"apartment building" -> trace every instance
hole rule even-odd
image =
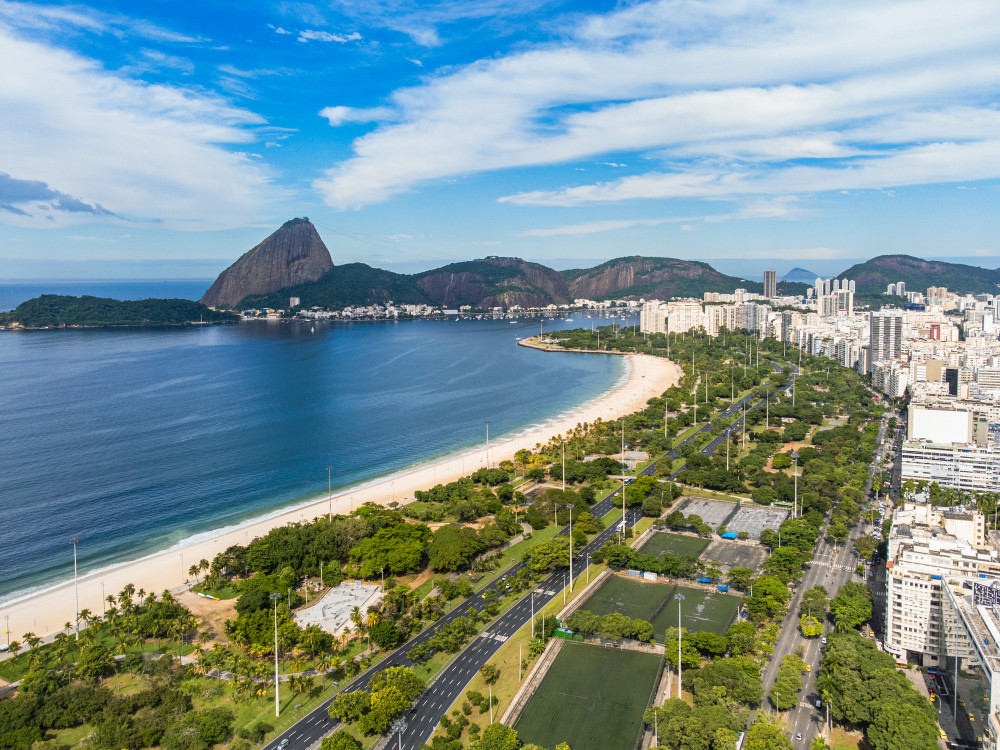
[[[976,661],[975,650],[944,590],[947,580],[953,576],[1000,576],[1000,555],[987,539],[985,516],[977,510],[959,510],[938,508],[925,504],[906,504],[894,513],[886,569],[887,608],[884,647],[900,663],[912,662],[926,666],[939,666],[947,663],[948,658]]]
[[[988,445],[982,446],[972,443],[950,443],[944,444],[919,439],[906,441],[902,447],[901,480],[937,482],[940,486],[970,492],[1000,492],[1000,452]]]

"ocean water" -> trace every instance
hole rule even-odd
[[[131,329],[0,333],[0,601],[68,578],[72,572],[71,538],[77,537],[81,573],[171,547],[191,536],[239,523],[327,491],[327,466],[332,466],[334,488],[352,485],[458,450],[483,444],[486,419],[493,438],[544,422],[605,392],[623,377],[625,363],[614,355],[544,353],[516,346],[516,339],[537,333],[538,321],[472,321],[315,324],[257,323],[183,330]],[[577,314],[575,322],[547,321],[544,328],[590,326],[591,320]]]
[[[75,296],[87,295],[124,300],[133,300],[153,298],[173,298],[199,300],[212,283],[214,279],[148,280],[57,280],[31,279],[6,280],[0,279],[0,311],[9,311],[26,300],[45,294],[55,294]]]

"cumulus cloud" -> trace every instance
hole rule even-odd
[[[4,221],[33,223],[42,200],[52,207],[47,217],[60,222],[110,211],[121,218],[158,220],[174,227],[198,229],[238,226],[256,217],[281,195],[272,188],[267,170],[249,158],[229,150],[231,146],[253,143],[266,125],[262,117],[202,91],[174,86],[152,85],[107,71],[94,61],[41,42],[26,40],[0,24],[0,102],[0,168],[24,189],[23,181],[56,194],[28,204],[3,201],[31,216],[9,212]]]
[[[481,171],[561,164],[632,153],[644,160],[644,174],[625,175],[619,180],[516,193],[501,200],[518,205],[569,205],[650,198],[786,195],[807,191],[873,188],[1000,177],[1000,117],[994,103],[1000,91],[1000,4],[986,0],[949,4],[934,0],[890,0],[879,4],[849,0],[834,5],[816,0],[793,4],[767,0],[749,6],[742,0],[659,0],[580,19],[560,40],[448,70],[390,96],[397,120],[353,141],[354,156],[332,167],[314,185],[329,205],[343,209],[383,201],[421,185]]]
[[[330,125],[336,127],[346,123],[360,123],[380,121],[392,118],[395,111],[387,107],[357,108],[337,105],[324,108],[319,112],[320,116],[328,120]]]

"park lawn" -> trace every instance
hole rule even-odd
[[[551,523],[543,529],[533,531],[530,539],[525,539],[506,549],[503,553],[496,568],[491,572],[485,575],[476,585],[477,592],[482,589],[494,580],[505,574],[510,567],[519,562],[528,551],[556,535],[564,527]]]
[[[565,741],[575,750],[632,750],[642,725],[642,715],[647,705],[662,659],[661,655],[566,642],[538,687],[515,726],[521,741],[550,747]]]
[[[660,532],[652,535],[648,541],[640,548],[640,552],[653,555],[660,559],[666,551],[675,556],[688,556],[697,558],[709,544],[709,540],[696,537],[666,532]]]
[[[524,625],[501,646],[488,662],[498,667],[500,674],[492,689],[493,696],[500,701],[494,709],[494,719],[497,720],[509,706],[521,685],[521,680],[526,676],[534,660],[529,656],[528,645],[531,640],[531,622]],[[490,688],[478,671],[466,688],[461,697],[455,701],[449,709],[449,715],[452,710],[461,708],[462,703],[466,701],[465,692],[477,691],[488,697]],[[564,607],[561,597],[558,597],[536,612],[536,619],[555,617]],[[586,576],[580,575],[573,591],[568,594],[568,603],[580,595],[586,584]],[[483,726],[488,722],[488,710],[485,722],[478,716],[478,709],[474,709],[470,720]],[[591,576],[595,577],[606,569],[606,564],[591,565]],[[530,662],[520,675],[518,671],[519,658]],[[438,728],[437,734],[445,734]]]
[[[619,576],[611,576],[583,603],[581,608],[599,616],[617,612],[634,619],[651,620],[671,596],[675,587],[670,584],[663,584]]]
[[[690,632],[710,631],[723,636],[735,618],[741,603],[741,597],[733,596],[719,592],[678,586],[674,593],[685,596],[681,610],[681,625]],[[676,627],[679,602],[674,595],[653,619],[654,634],[661,642],[666,629]]]
[[[196,593],[203,593],[217,598],[222,601],[234,599],[239,597],[240,593],[231,582],[226,582],[221,585],[209,588],[204,581],[194,586],[190,589]]]
[[[429,594],[433,587],[433,579],[429,578],[412,591],[417,597],[417,601],[421,601]]]
[[[850,733],[843,729],[835,727],[832,731],[829,744],[831,745],[832,750],[857,750],[862,739],[861,732]]]
[[[78,744],[86,737],[95,731],[95,727],[89,724],[84,724],[79,726],[51,731],[46,734],[46,739],[53,739],[59,747],[72,747]]]

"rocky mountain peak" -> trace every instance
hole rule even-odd
[[[313,224],[306,218],[296,218],[286,222],[276,231],[242,256],[232,265],[222,272],[200,301],[205,305],[224,308],[234,306],[249,295],[264,295],[288,287],[317,280],[333,266],[332,257]]]

